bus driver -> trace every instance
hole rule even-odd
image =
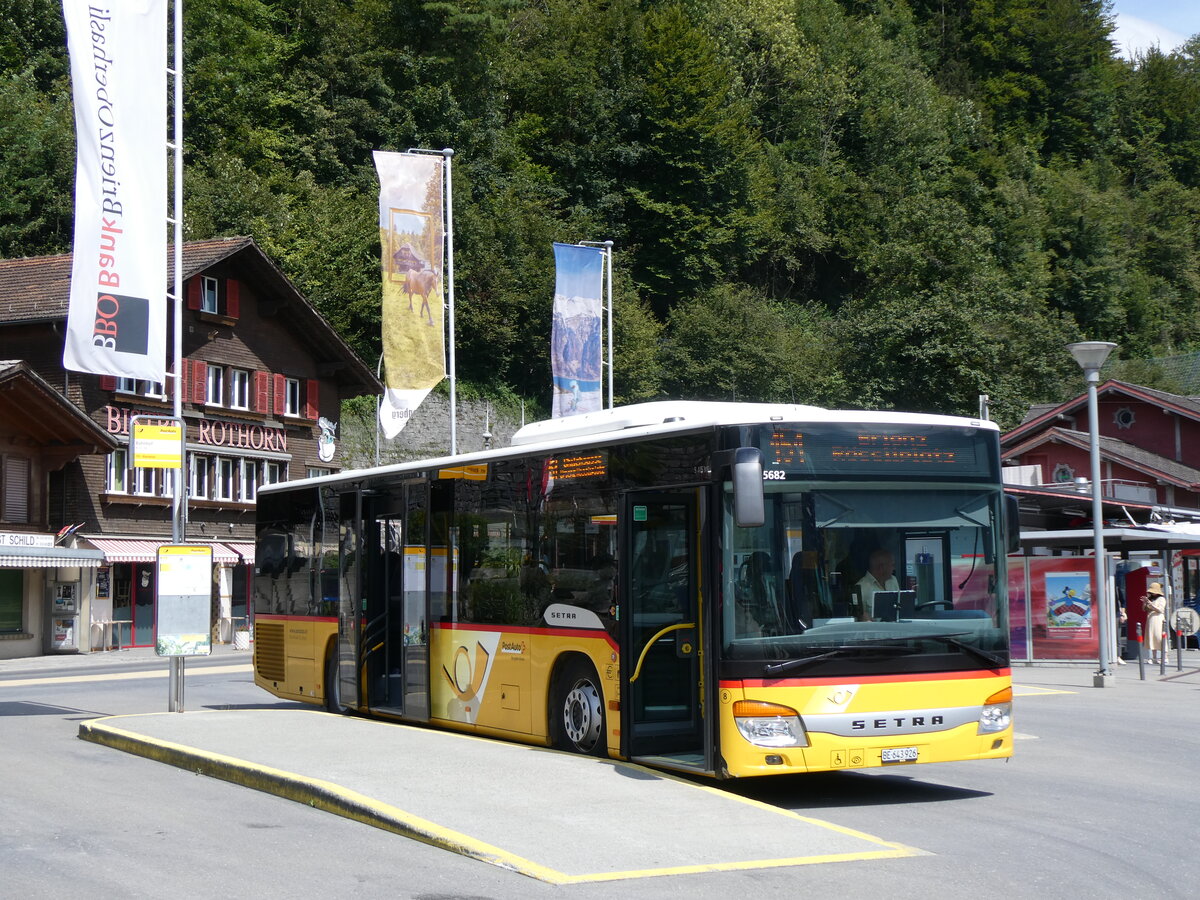
[[[869,555],[868,572],[856,584],[856,590],[861,601],[860,618],[864,620],[874,619],[874,595],[880,591],[899,591],[899,585],[894,573],[894,558],[891,552],[882,548],[877,548]]]

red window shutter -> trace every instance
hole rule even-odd
[[[116,384],[117,380],[115,376],[105,375],[101,375],[99,378],[99,383],[102,390],[112,391],[116,389]]]
[[[316,379],[311,379],[306,381],[305,398],[305,407],[304,411],[306,419],[317,420],[319,413],[319,383]]]
[[[187,293],[187,308],[191,310],[199,310],[201,307],[201,278],[198,276],[188,280]]]
[[[192,376],[191,380],[192,386],[191,396],[192,402],[200,404],[206,402],[207,390],[207,366],[205,362],[201,361],[194,361],[192,365]]]
[[[226,291],[225,314],[229,317],[234,318],[238,318],[240,314],[240,285],[238,281],[233,279],[226,279]]]
[[[181,359],[181,365],[179,378],[177,379],[180,393],[180,402],[185,403],[189,402],[190,389],[189,378],[189,360],[185,359]]]
[[[286,380],[284,375],[273,375],[274,410],[275,416],[283,416],[285,411],[285,404]]]
[[[254,411],[265,414],[270,412],[270,404],[269,400],[270,388],[270,374],[266,372],[256,371],[254,374],[253,384],[254,394]]]

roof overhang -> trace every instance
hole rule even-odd
[[[1169,531],[1152,528],[1104,528],[1101,533],[1104,547],[1107,552],[1154,551],[1158,550],[1200,548],[1200,523],[1196,523],[1194,531],[1185,531],[1177,528]],[[1059,531],[1022,531],[1020,540],[1024,549],[1039,547],[1054,548],[1076,548],[1091,549],[1094,543],[1094,531],[1090,528]]]

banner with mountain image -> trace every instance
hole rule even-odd
[[[380,426],[385,436],[392,439],[401,431],[432,388],[446,376],[444,330],[443,273],[445,224],[444,211],[444,161],[443,156],[374,151],[373,155],[380,182],[379,211],[379,231],[382,253],[382,318],[384,398],[379,411]]]
[[[604,254],[601,248],[555,243],[556,283],[554,300],[551,355],[553,384],[552,414],[554,418],[602,410],[602,285]]]
[[[77,146],[73,256],[63,366],[75,371],[164,382],[166,365],[167,277],[167,0],[131,0],[119,4],[91,5],[85,0],[63,0],[74,104]]]

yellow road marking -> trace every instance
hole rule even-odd
[[[1022,686],[1013,684],[1014,696],[1021,697],[1044,696],[1058,694],[1074,694],[1079,692],[1075,690],[1054,689],[1031,686]]]
[[[0,681],[0,688],[11,687],[75,683],[81,682],[131,680],[154,678],[167,678],[171,672],[165,668],[160,670],[81,675],[77,676],[58,676],[39,678],[31,678],[7,681]],[[233,665],[192,668],[191,673],[202,672],[206,674],[226,674],[238,672],[253,672],[252,664]]]

